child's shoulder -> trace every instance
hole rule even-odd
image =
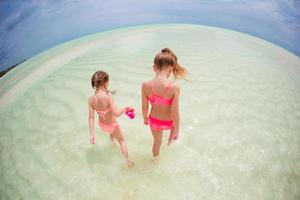
[[[91,95],[93,96],[89,96],[88,101],[90,103],[92,103],[95,99],[95,95]]]
[[[142,82],[142,88],[147,88],[148,87],[151,80],[147,80],[147,81]]]
[[[179,85],[174,81],[171,81],[169,85],[170,89],[174,91],[179,91],[180,89]]]
[[[149,85],[149,83],[153,80],[147,80],[143,82],[142,81],[142,85]]]

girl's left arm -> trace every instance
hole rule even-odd
[[[94,110],[91,104],[92,98],[91,100],[91,96],[88,101],[89,115],[89,120],[90,136],[90,140],[91,144],[94,144]]]

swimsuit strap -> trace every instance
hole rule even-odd
[[[162,97],[164,98],[164,97],[167,93],[170,87],[170,86],[173,82],[172,80],[166,87],[164,90]],[[152,82],[154,81],[152,80],[148,82],[149,84],[147,85],[149,85],[151,90],[151,94],[154,95],[155,94]]]
[[[98,112],[101,118],[102,117],[104,120],[105,118],[106,113],[110,111],[110,109],[109,109],[102,111],[97,111],[96,109],[97,114]]]
[[[150,86],[151,94],[154,95],[157,93],[155,91],[154,93],[153,82],[152,84],[153,80],[152,80],[148,82],[149,84],[148,85]],[[165,96],[165,95],[168,91],[169,87],[173,82],[170,82],[165,89],[163,93],[162,97]],[[160,95],[159,95],[157,96],[162,96]]]
[[[170,85],[174,82],[172,81],[166,86],[163,96],[164,98],[167,93],[170,87]]]
[[[152,84],[152,79],[150,82],[149,80],[150,91],[151,89],[151,94],[154,95],[154,92]]]

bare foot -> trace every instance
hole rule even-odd
[[[134,167],[134,162],[130,161],[131,160],[126,160],[126,163],[125,163],[128,168],[132,167],[133,165]]]
[[[153,162],[158,164],[160,159],[160,157],[158,156],[153,156],[152,161]]]
[[[94,137],[91,137],[90,139],[90,143],[92,144],[96,144],[95,143]]]

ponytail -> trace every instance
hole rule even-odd
[[[183,67],[177,63],[174,67],[173,70],[173,74],[176,80],[177,79],[185,79],[185,78],[187,74],[187,70]]]
[[[173,70],[173,74],[176,80],[177,79],[183,79],[185,78],[187,74],[187,70],[178,63],[177,60],[178,59],[174,52],[171,49],[167,48],[163,48],[161,52],[162,53],[164,54],[165,53],[169,54],[172,58],[172,60],[173,62],[168,63],[174,66]]]

